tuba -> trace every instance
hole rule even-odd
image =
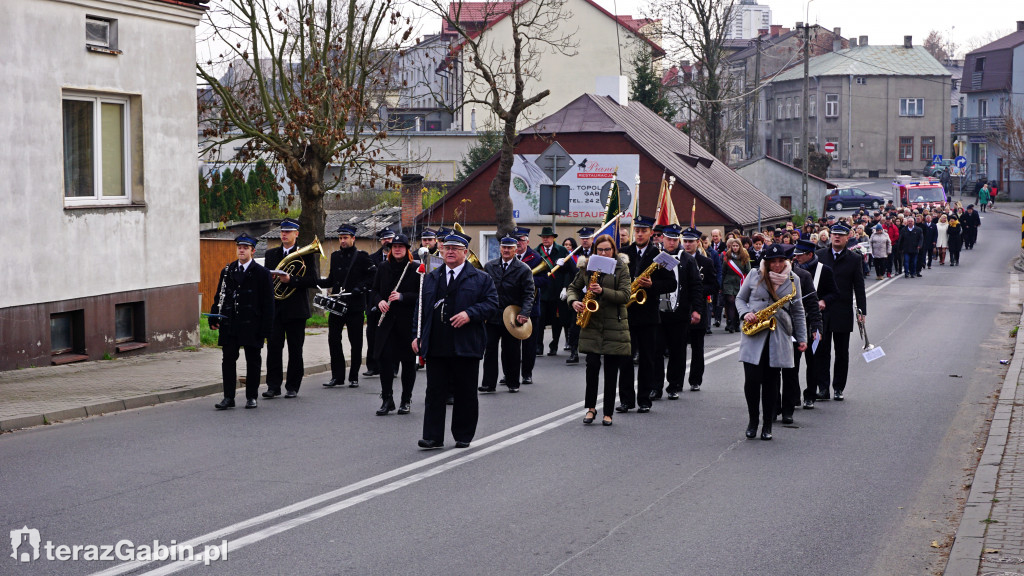
[[[275,269],[282,271],[292,276],[300,276],[306,274],[306,265],[302,258],[306,255],[316,252],[320,253],[321,257],[325,257],[322,245],[315,236],[313,242],[291,253],[282,260]],[[283,300],[288,298],[295,292],[297,288],[285,284],[275,277],[273,281],[274,294],[275,300]]]
[[[466,260],[474,267],[482,271],[484,268],[481,262],[478,257],[471,249],[467,249],[468,251],[467,258]],[[465,234],[463,229],[461,225],[457,222],[453,224],[453,230],[461,234]]]

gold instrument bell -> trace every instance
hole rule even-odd
[[[485,269],[482,263],[478,257],[471,249],[467,249],[468,251],[466,260],[474,267],[480,270]],[[461,234],[465,234],[464,230],[460,224],[456,222],[453,225],[453,230]]]
[[[275,269],[282,271],[291,276],[303,276],[306,272],[306,266],[302,256],[316,252],[319,252],[322,258],[326,257],[322,246],[317,237],[314,238],[313,242],[291,253],[282,260]],[[295,292],[296,288],[282,282],[275,276],[273,282],[275,300],[283,300],[289,297]]]
[[[526,322],[520,325],[516,321],[517,316],[521,313],[521,307],[516,305],[509,305],[504,310],[502,314],[503,324],[512,336],[523,341],[531,336],[533,327],[531,319],[527,318]]]

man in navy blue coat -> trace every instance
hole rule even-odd
[[[447,399],[450,394],[454,399],[451,429],[457,448],[467,448],[474,437],[478,419],[478,401],[477,390],[480,361],[484,355],[487,340],[486,321],[498,312],[498,295],[491,276],[466,263],[469,241],[468,236],[454,232],[445,237],[442,252],[446,265],[424,276],[421,296],[415,313],[422,318],[422,338],[412,340],[413,351],[426,357],[427,382],[423,436],[418,445],[425,449],[435,449],[443,446]]]

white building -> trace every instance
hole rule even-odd
[[[195,61],[195,28],[204,14],[203,0],[5,0],[0,33],[0,50],[4,54],[0,82],[4,113],[0,117],[0,170],[6,177],[0,195],[7,217],[0,231],[0,243],[8,248],[5,260],[9,270],[0,283],[0,370],[123,355],[135,350],[161,351],[197,342],[199,261]]]
[[[771,8],[766,5],[758,5],[757,0],[741,0],[734,5],[732,17],[726,29],[725,39],[749,39],[758,37],[761,32],[770,30],[771,20]]]

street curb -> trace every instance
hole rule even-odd
[[[78,418],[85,418],[164,403],[201,397],[222,393],[223,387],[221,382],[202,384],[187,388],[163,391],[137,396],[78,407],[69,408],[43,414],[19,416],[0,420],[0,432],[8,432]],[[330,371],[330,362],[305,367],[304,378]]]
[[[1012,412],[1019,380],[1024,369],[1024,331],[1017,331],[1013,357],[1000,391],[986,444],[976,470],[943,576],[978,576],[982,557],[987,524],[985,520],[990,517],[997,485],[998,473],[1009,435]],[[1024,312],[1022,312],[1019,324],[1024,324]]]

